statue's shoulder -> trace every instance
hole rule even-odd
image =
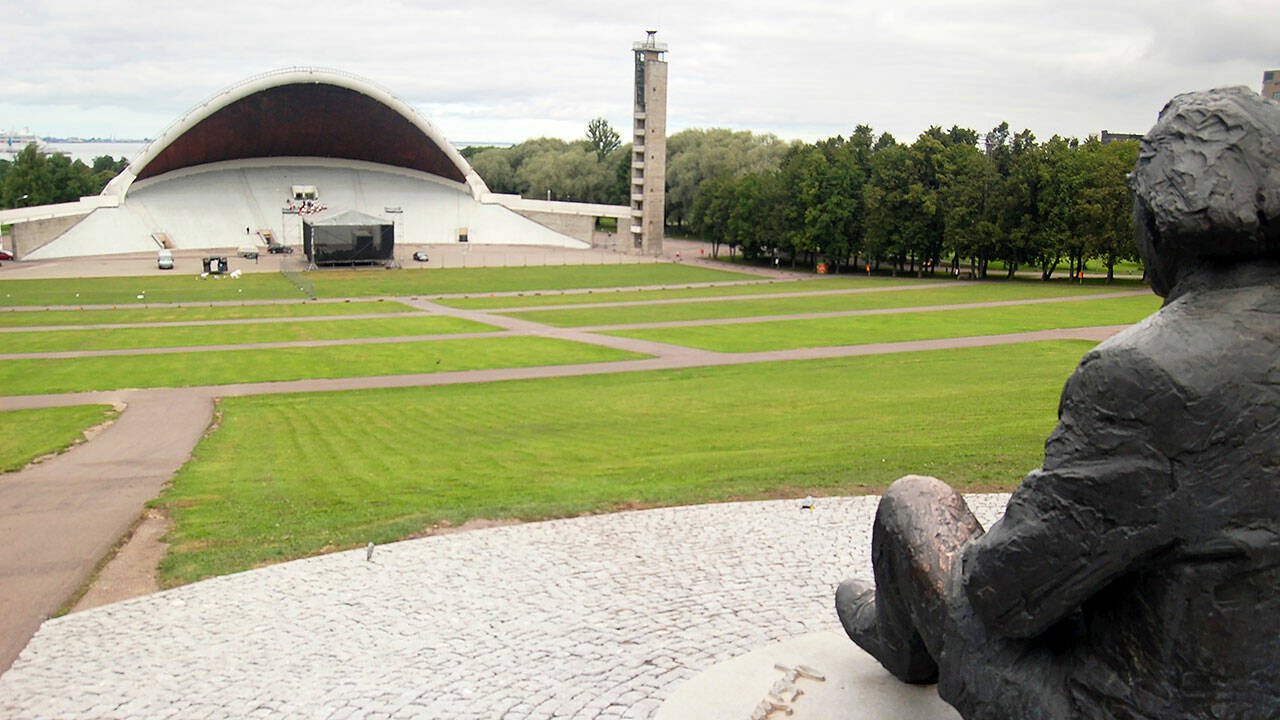
[[[1187,407],[1206,401],[1205,408],[1234,400],[1239,393],[1280,392],[1280,388],[1266,380],[1275,374],[1275,358],[1280,355],[1280,284],[1191,292],[1176,298],[1151,316],[1088,351],[1064,388],[1060,411],[1127,415],[1148,411],[1159,414],[1187,412]]]
[[[1170,302],[1149,317],[1098,345],[1083,358],[1082,365],[1097,364],[1103,366],[1132,363],[1167,365],[1184,359],[1218,358],[1217,365],[1221,365],[1226,352],[1237,347],[1280,347],[1280,283],[1187,292]]]

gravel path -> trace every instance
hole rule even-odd
[[[363,550],[332,554],[215,579],[47,621],[9,672],[0,678],[0,714],[26,718],[105,717],[117,718],[260,717],[333,718],[649,718],[679,684],[710,666],[771,641],[839,627],[832,607],[835,584],[851,575],[869,576],[870,529],[877,497],[820,498],[811,511],[790,500],[667,508],[493,528],[379,546],[368,563]],[[1000,515],[1007,495],[968,496],[984,524]]]

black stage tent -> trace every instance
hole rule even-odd
[[[373,264],[393,261],[394,227],[393,222],[354,211],[347,211],[328,217],[303,220],[303,239],[304,251],[310,263],[318,265]]]

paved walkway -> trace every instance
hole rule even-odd
[[[364,550],[332,554],[219,578],[47,621],[0,684],[0,715],[28,718],[173,718],[212,717],[525,719],[530,718],[648,718],[681,683],[714,664],[780,638],[839,628],[833,609],[834,585],[849,575],[869,576],[869,537],[876,497],[820,498],[812,511],[791,500],[668,508],[478,530],[381,546],[366,563]],[[1006,495],[969,496],[978,517],[988,524],[1002,511]]]
[[[19,472],[4,474],[0,487],[0,547],[5,551],[0,554],[0,669],[7,667],[45,617],[57,611],[88,579],[93,570],[138,518],[144,503],[158,496],[163,486],[189,458],[190,452],[212,419],[213,403],[209,395],[179,390],[158,390],[145,392],[103,394],[101,402],[127,402],[126,410],[96,438],[52,459]]]

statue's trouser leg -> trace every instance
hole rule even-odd
[[[948,614],[951,593],[960,591],[952,585],[952,568],[965,544],[984,532],[960,494],[935,477],[907,476],[892,484],[879,503],[873,528],[872,553],[875,584],[875,606],[880,646],[876,658],[894,675],[908,682],[932,682],[938,674],[935,659],[940,656]]]

